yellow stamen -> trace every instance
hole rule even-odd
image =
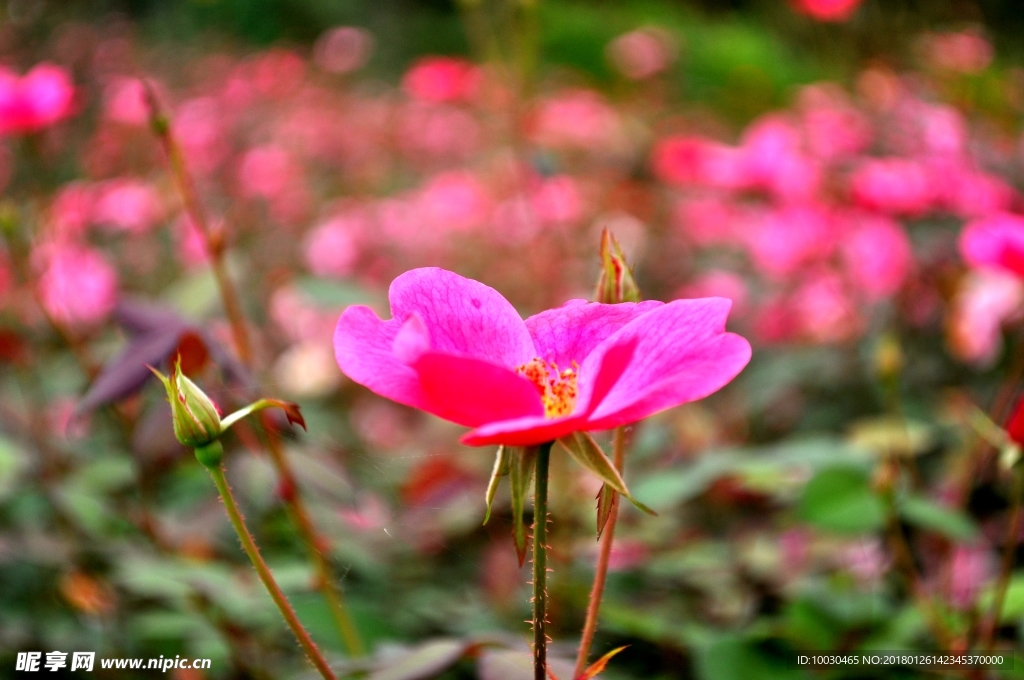
[[[529,362],[517,368],[517,372],[535,385],[544,406],[545,414],[548,418],[557,418],[571,414],[574,408],[578,394],[577,385],[577,371],[578,367],[574,361],[572,367],[559,371],[558,366],[553,362],[546,362],[539,358],[535,358]]]

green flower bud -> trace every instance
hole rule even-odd
[[[639,302],[642,298],[631,269],[628,265],[621,247],[609,230],[605,229],[602,234],[601,247],[600,251],[602,266],[595,297],[598,302],[608,304],[624,302]]]
[[[250,414],[269,408],[279,408],[283,410],[289,423],[300,424],[305,430],[306,425],[297,404],[274,399],[262,399],[252,403],[222,419],[212,400],[194,383],[181,372],[181,358],[179,354],[173,366],[170,377],[165,376],[154,368],[148,367],[160,380],[166,389],[171,407],[174,432],[180,443],[193,449],[198,460],[207,467],[213,467],[220,464],[223,454],[223,448],[218,439],[233,425]]]
[[[223,432],[222,421],[213,401],[194,383],[180,371],[180,354],[173,367],[169,378],[151,368],[154,374],[161,380],[167,392],[172,411],[172,418],[175,434],[179,442],[186,446],[193,448],[203,447],[217,440]]]

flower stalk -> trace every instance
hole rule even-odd
[[[219,492],[232,525],[240,540],[243,548],[252,563],[265,587],[310,660],[325,680],[336,680],[336,677],[316,645],[297,617],[294,610],[276,582],[271,571],[264,561],[250,533],[238,508],[221,465],[206,465]],[[211,446],[220,447],[220,442],[214,442]]]
[[[608,489],[611,496],[611,505],[605,525],[601,532],[599,554],[593,584],[590,592],[584,626],[578,651],[574,673],[574,678],[581,676],[586,669],[588,659],[596,631],[600,607],[603,596],[614,538],[620,500],[618,492]],[[624,428],[620,427],[614,431],[614,440],[613,463],[617,471],[621,474],[624,466],[625,435]]]
[[[533,555],[533,620],[534,638],[533,651],[535,680],[547,680],[547,667],[546,650],[548,639],[546,631],[547,617],[547,600],[546,579],[548,491],[548,485],[550,454],[553,442],[540,445],[536,460],[536,481],[534,506]]]
[[[169,117],[163,112],[152,86],[146,81],[145,88],[151,128],[160,141],[168,160],[171,172],[182,199],[186,214],[200,233],[232,333],[233,340],[242,363],[251,369],[254,361],[252,345],[238,291],[228,275],[224,259],[225,248],[223,234],[212,229],[200,201],[180,147],[172,131]],[[309,552],[318,576],[317,582],[335,621],[344,645],[352,657],[365,655],[365,647],[344,602],[342,594],[335,585],[329,564],[321,552],[326,543],[318,534],[301,499],[295,476],[285,456],[278,432],[270,420],[261,413],[259,420],[264,432],[266,446],[282,487],[291,490],[282,496],[289,514]]]

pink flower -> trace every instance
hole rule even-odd
[[[954,298],[948,328],[950,344],[954,354],[960,358],[978,364],[988,364],[996,358],[1002,343],[1002,326],[1004,322],[1019,316],[1021,306],[1024,301],[1024,286],[1016,275],[997,270],[979,269],[968,273]]]
[[[976,30],[934,34],[925,38],[924,45],[927,58],[933,66],[940,69],[963,73],[976,73],[984,70],[992,61],[994,54],[992,44]]]
[[[319,276],[330,277],[344,277],[352,273],[359,254],[356,241],[357,235],[368,229],[367,217],[356,214],[338,216],[317,227],[307,236],[304,247],[305,260],[310,270]]]
[[[931,175],[925,167],[914,161],[898,158],[867,160],[856,170],[851,178],[851,187],[854,199],[863,207],[897,215],[920,216],[932,207],[936,196]]]
[[[150,184],[137,179],[118,179],[105,183],[100,190],[93,211],[93,222],[100,224],[104,224],[119,230],[135,233],[145,232],[163,217],[163,208],[160,196]]]
[[[104,90],[104,116],[109,120],[130,125],[142,126],[147,123],[149,115],[149,108],[146,101],[145,88],[141,80],[133,78],[119,78],[110,83]]]
[[[673,60],[674,55],[669,36],[665,31],[655,28],[642,28],[624,34],[614,39],[606,48],[606,56],[618,71],[628,78],[635,80],[645,79],[665,70]]]
[[[849,277],[856,288],[872,301],[891,296],[899,290],[907,276],[913,263],[913,255],[909,239],[899,224],[888,218],[880,216],[864,217],[842,240],[842,250],[843,260]]]
[[[341,26],[326,31],[317,41],[314,47],[314,61],[323,69],[328,72],[341,74],[353,72],[364,66],[373,51],[374,41],[372,34],[363,29],[350,26]]]
[[[38,131],[70,116],[73,112],[75,91],[69,74],[63,69],[55,65],[43,63],[34,67],[24,76],[19,78],[16,73],[5,67],[0,67],[0,133],[25,133]]]
[[[538,144],[558,148],[573,148],[592,151],[618,148],[623,143],[623,130],[618,114],[601,95],[591,90],[578,89],[563,92],[542,102],[535,113],[532,123],[532,136]]]
[[[417,61],[403,77],[402,86],[410,96],[416,99],[432,102],[459,102],[471,99],[478,89],[482,79],[482,73],[479,67],[464,59],[448,57],[426,57]]]
[[[849,20],[863,0],[793,0],[794,9],[799,12],[821,21],[828,22],[841,22]]]
[[[276,145],[267,145],[252,149],[245,153],[239,166],[238,175],[241,192],[246,197],[260,197],[271,200],[285,196],[302,174],[302,169],[286,150]]]
[[[531,205],[535,213],[542,221],[552,224],[564,224],[575,223],[582,217],[585,206],[577,181],[568,175],[559,175],[543,180],[531,197]]]
[[[771,115],[754,122],[744,134],[742,150],[747,172],[751,182],[767,190],[784,202],[805,202],[814,199],[821,183],[821,171],[817,161],[802,151],[802,133],[792,122],[779,116]]]
[[[750,173],[746,155],[739,149],[699,137],[679,135],[673,135],[660,140],[654,148],[651,161],[654,173],[661,181],[681,186],[700,185],[728,189],[740,189],[750,183]]]
[[[48,223],[55,237],[59,239],[75,239],[81,237],[92,220],[93,207],[95,202],[95,192],[92,186],[83,182],[73,182],[62,187],[55,196],[48,211]]]
[[[99,252],[85,247],[55,245],[43,255],[43,270],[38,282],[41,301],[48,314],[59,323],[72,326],[93,324],[105,318],[114,307],[117,290],[117,274]]]
[[[837,238],[835,219],[830,210],[824,206],[808,205],[788,207],[768,212],[760,222],[753,223],[744,236],[750,255],[759,271],[771,278],[784,278],[797,272],[803,265],[828,256],[833,250]]]
[[[810,341],[817,343],[839,343],[850,339],[860,329],[860,320],[839,276],[827,272],[814,275],[801,285],[793,294],[790,300],[790,308],[797,319],[803,336]]]
[[[422,189],[417,202],[423,217],[434,229],[442,231],[468,231],[483,225],[491,210],[491,201],[484,186],[474,175],[464,171],[449,171],[433,176]]]
[[[993,576],[995,571],[995,560],[991,550],[983,545],[966,546],[958,545],[955,549],[950,563],[949,598],[954,607],[961,610],[970,608],[983,588]]]
[[[967,224],[960,236],[959,244],[961,255],[970,266],[996,268],[1011,272],[1020,277],[1024,277],[1024,216],[1007,213],[999,213],[973,221]]]
[[[719,298],[605,305],[576,300],[524,320],[496,290],[436,267],[408,271],[392,283],[389,295],[393,318],[383,322],[368,306],[349,306],[338,321],[334,342],[337,363],[348,377],[381,395],[473,429],[461,441],[474,446],[491,444],[532,445],[550,441],[576,431],[609,429],[711,394],[733,379],[749,361],[751,349],[745,338],[723,331],[731,303]]]

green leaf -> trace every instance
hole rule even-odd
[[[821,471],[807,484],[799,506],[799,514],[805,520],[819,528],[837,533],[848,534],[865,533],[881,529],[885,522],[885,510],[882,501],[872,491],[867,473],[862,469],[851,467],[831,467]]]
[[[367,680],[427,680],[435,677],[461,659],[469,646],[466,641],[455,639],[439,639],[420,645],[401,657],[397,661],[380,668],[369,675]]]
[[[497,492],[501,477],[509,475],[511,454],[505,446],[499,446],[496,453],[495,463],[486,493],[486,513],[482,524],[486,525],[491,514],[493,500]]]
[[[521,568],[525,562],[527,550],[527,541],[526,530],[523,518],[527,496],[536,463],[537,447],[528,447],[511,449],[510,474],[511,497],[513,520],[513,537]]]
[[[926,498],[918,496],[912,496],[902,500],[899,505],[900,515],[909,523],[923,529],[934,531],[954,540],[961,541],[969,541],[978,535],[977,527],[970,517],[961,511],[943,507]]]

